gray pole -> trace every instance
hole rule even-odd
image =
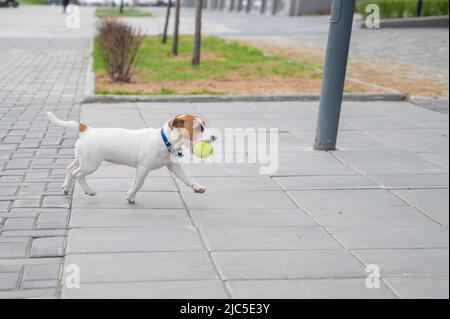
[[[261,14],[265,14],[267,9],[267,0],[262,0],[261,4],[260,13]]]
[[[248,13],[250,13],[252,11],[253,5],[253,0],[247,0],[246,11]]]
[[[317,130],[314,148],[318,150],[330,151],[336,149],[336,145],[338,132],[340,113],[341,109],[348,58],[355,6],[355,0],[333,0],[330,21],[330,26],[326,56],[325,67],[323,77]]]

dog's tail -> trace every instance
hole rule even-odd
[[[68,128],[74,130],[78,130],[79,132],[83,132],[87,130],[88,127],[85,124],[74,121],[64,121],[57,118],[54,114],[50,112],[46,112],[49,119],[53,124],[66,128]]]

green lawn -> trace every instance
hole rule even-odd
[[[19,0],[20,4],[25,5],[46,5],[48,3],[47,0]]]
[[[132,7],[125,7],[123,13],[121,13],[119,7],[98,7],[96,10],[96,16],[99,17],[114,16],[118,17],[122,16],[127,17],[151,17],[153,13]]]
[[[228,93],[222,91],[223,83],[232,82],[236,83],[240,81],[255,82],[275,77],[278,81],[282,78],[295,78],[308,79],[320,81],[322,73],[317,67],[306,61],[295,60],[281,56],[266,55],[260,50],[235,42],[211,36],[204,37],[202,48],[202,63],[197,68],[191,65],[192,44],[193,40],[191,36],[184,36],[180,38],[179,56],[174,58],[171,54],[171,38],[167,44],[161,44],[161,37],[153,36],[144,39],[140,52],[133,79],[133,83],[124,83],[120,84],[108,82],[105,75],[105,69],[97,47],[94,51],[94,69],[97,75],[97,93],[108,94],[163,94],[167,95],[174,94],[211,94]],[[219,81],[220,85],[214,86]]]

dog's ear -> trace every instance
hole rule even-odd
[[[176,118],[172,120],[169,124],[170,129],[173,130],[175,128],[183,128],[185,123],[186,122],[182,119],[180,118]]]

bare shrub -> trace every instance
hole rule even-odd
[[[102,58],[108,75],[113,82],[130,82],[132,73],[136,63],[137,62],[138,52],[143,40],[143,35],[140,29],[136,29],[131,26],[126,24],[117,18],[113,17],[105,17],[100,19],[97,25],[97,29],[98,33],[97,38],[97,43],[100,54]]]

